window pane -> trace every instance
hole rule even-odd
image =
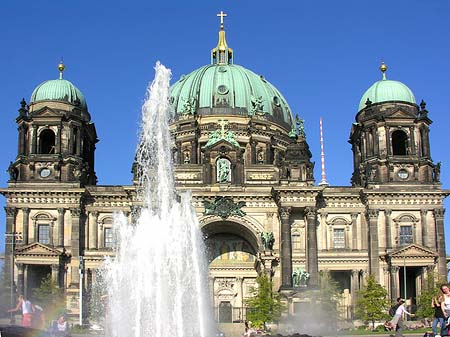
[[[39,225],[38,230],[38,242],[45,244],[49,244],[50,242],[49,230],[49,226],[47,225]]]
[[[400,245],[404,245],[413,243],[413,237],[412,226],[400,226]]]
[[[344,229],[334,229],[333,234],[333,245],[335,249],[340,248],[345,248],[345,242]]]
[[[104,231],[104,247],[107,248],[112,248],[114,247],[113,230],[112,228],[105,228]]]

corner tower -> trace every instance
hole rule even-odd
[[[382,79],[374,83],[363,95],[359,105],[359,109],[352,127],[349,141],[352,147],[354,162],[354,171],[352,177],[352,186],[367,187],[382,184],[440,184],[440,163],[434,164],[431,158],[429,139],[429,127],[432,122],[428,117],[428,113],[424,100],[418,107],[413,93],[407,86],[400,82],[386,79],[387,66],[383,63],[380,67],[382,74]]]
[[[16,119],[19,135],[17,159],[8,167],[10,175],[9,183],[40,183],[44,184],[63,183],[74,183],[82,186],[96,184],[97,180],[94,169],[94,154],[97,137],[95,126],[91,121],[85,98],[81,91],[69,81],[65,80],[62,76],[66,66],[61,62],[58,66],[60,74],[59,79],[46,81],[37,86],[32,93],[29,105],[22,98],[19,115]]]

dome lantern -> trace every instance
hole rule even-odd
[[[233,50],[228,47],[226,40],[224,26],[224,18],[228,15],[222,11],[216,15],[220,18],[220,27],[218,43],[216,47],[211,50],[211,64],[233,64]]]

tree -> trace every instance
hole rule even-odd
[[[6,271],[6,264],[3,263],[0,281],[0,314],[1,316],[5,316],[8,309],[12,308],[16,303],[11,303],[11,284],[10,275],[11,274]],[[12,300],[15,301],[16,297],[15,288],[13,290],[13,296]]]
[[[62,289],[58,287],[56,282],[52,278],[50,273],[44,278],[42,280],[39,288],[33,289],[32,295],[33,301],[42,306],[44,311],[45,317],[49,317],[47,318],[52,319],[55,318],[48,315],[54,315],[59,312],[65,311],[65,297]]]
[[[339,289],[339,285],[337,281],[333,279],[329,271],[319,271],[319,287],[320,291],[317,298],[318,302],[319,308],[323,317],[327,317],[328,324],[331,328],[336,326],[338,317],[338,305],[340,301],[342,296]]]
[[[284,308],[281,302],[279,294],[272,289],[272,282],[266,274],[261,274],[256,280],[258,285],[259,286],[251,289],[253,296],[245,301],[248,307],[247,315],[247,319],[251,321],[256,328],[261,328],[265,330],[266,326],[266,323],[273,321],[278,320]]]
[[[376,281],[374,275],[369,275],[366,280],[366,286],[361,289],[357,294],[356,309],[356,317],[368,322],[372,322],[372,327],[375,328],[375,321],[380,320],[385,320],[388,316],[386,313],[390,306],[390,302],[387,291],[379,284]]]
[[[437,279],[436,274],[432,273],[428,273],[426,281],[426,286],[421,292],[417,299],[417,311],[416,313],[417,317],[426,318],[432,319],[434,315],[434,310],[431,306],[431,302],[433,297],[437,297],[442,294],[440,290],[440,285],[446,283],[445,277],[439,276]]]

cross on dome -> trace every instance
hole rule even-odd
[[[224,25],[224,17],[225,17],[228,15],[222,11],[215,16],[220,17],[220,23],[222,29]]]

